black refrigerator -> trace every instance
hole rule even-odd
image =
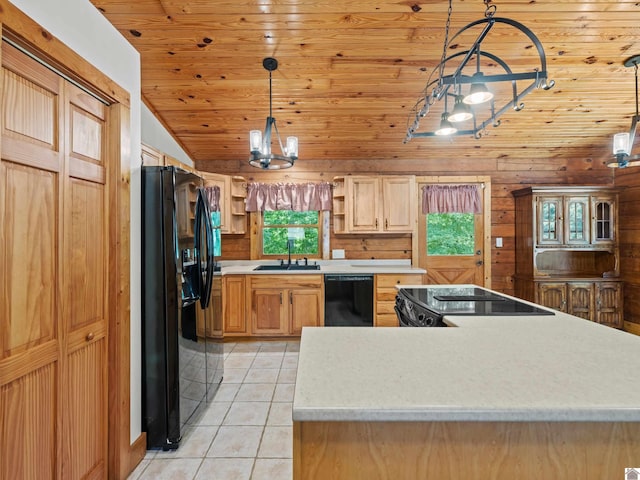
[[[216,392],[223,375],[223,347],[221,339],[211,338],[206,334],[198,336],[196,325],[196,310],[208,308],[215,266],[213,229],[208,204],[201,177],[173,166],[165,167],[142,167],[142,429],[147,435],[147,448],[169,450],[178,448],[184,426],[189,419],[200,412]]]

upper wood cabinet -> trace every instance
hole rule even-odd
[[[414,222],[415,176],[349,176],[334,179],[334,232],[339,233],[405,233],[412,232]]]
[[[222,234],[241,234],[246,232],[246,214],[245,210],[246,188],[246,181],[243,177],[222,175],[205,172],[199,172],[204,178],[206,186],[218,186],[220,189],[220,204],[221,222],[220,229]]]
[[[610,194],[594,192],[568,192],[564,194],[543,191],[535,193],[535,203],[536,211],[533,220],[536,225],[535,243],[539,246],[585,246],[596,245],[607,246],[612,245],[616,238],[617,216],[615,194]]]

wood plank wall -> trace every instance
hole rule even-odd
[[[615,185],[621,187],[619,219],[621,265],[621,276],[624,283],[624,312],[625,328],[636,333],[640,334],[640,168],[636,167],[616,171]]]
[[[491,232],[493,246],[497,237],[502,237],[504,246],[500,249],[492,248],[492,289],[513,295],[513,275],[515,271],[515,206],[511,191],[531,185],[614,185],[616,172],[590,159],[577,160],[560,163],[553,159],[531,159],[527,161],[508,159],[493,159],[480,162],[463,158],[452,164],[452,160],[403,160],[393,161],[371,160],[338,162],[326,161],[299,160],[293,170],[266,172],[257,170],[240,162],[198,162],[198,170],[242,175],[249,181],[274,182],[331,181],[334,176],[353,174],[402,174],[451,176],[460,175],[490,175],[492,179]],[[331,248],[345,248],[347,258],[359,259],[380,258],[411,258],[410,239],[407,235],[395,236],[337,235],[331,233]],[[249,259],[249,234],[242,236],[224,236],[222,253],[224,259]],[[629,297],[630,312],[639,312],[629,316],[640,323],[640,305],[634,305]],[[630,184],[637,183],[637,177],[630,170],[628,176],[617,176]],[[640,228],[640,207],[635,206],[636,237]],[[627,240],[625,245],[633,248],[627,256],[640,252],[640,246]],[[633,209],[631,204],[624,206],[625,215],[634,215]],[[635,200],[640,196],[640,189],[636,189]],[[621,224],[634,224],[621,218]],[[633,236],[634,232],[625,230],[625,235]],[[636,284],[640,284],[635,266]]]

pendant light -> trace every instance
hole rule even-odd
[[[272,72],[276,70],[278,66],[277,59],[268,57],[263,60],[263,66],[269,73],[269,115],[266,120],[264,132],[257,130],[251,130],[249,135],[250,145],[250,155],[249,164],[255,167],[267,170],[274,170],[290,168],[298,157],[298,138],[294,136],[287,137],[286,142],[286,146],[283,146],[272,111]],[[281,154],[273,153],[271,145],[272,139],[272,131],[274,131],[280,148]]]

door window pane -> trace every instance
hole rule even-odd
[[[470,213],[431,213],[426,215],[426,220],[427,255],[447,256],[464,255],[474,255],[475,237],[474,218],[474,214]]]

